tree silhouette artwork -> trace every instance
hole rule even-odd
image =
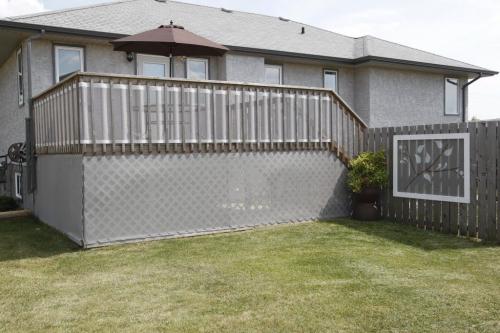
[[[407,192],[414,183],[422,179],[427,182],[429,188],[436,188],[444,182],[451,182],[452,186],[457,184],[459,180],[463,181],[464,173],[463,167],[461,167],[457,157],[459,146],[458,141],[454,140],[458,145],[451,145],[449,140],[432,140],[430,145],[426,147],[426,143],[418,143],[411,149],[410,141],[401,141],[398,146],[400,154],[399,159],[400,169],[403,167],[408,169],[408,177],[404,179],[398,179],[398,181],[402,181],[400,189]],[[443,174],[446,174],[447,178],[443,178]],[[439,184],[432,184],[435,182],[439,182]],[[398,175],[402,174],[398,172]]]

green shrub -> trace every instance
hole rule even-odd
[[[13,198],[5,196],[0,196],[0,212],[2,212],[14,210],[18,208],[18,206],[16,202]]]
[[[356,193],[361,192],[364,188],[371,187],[376,187],[380,188],[387,185],[388,179],[387,164],[384,151],[380,151],[376,152],[364,152],[349,162],[348,180],[348,184],[352,191]]]

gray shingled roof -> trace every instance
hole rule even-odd
[[[9,20],[22,23],[129,35],[155,28],[172,20],[177,24],[183,25],[187,29],[204,37],[227,46],[266,50],[352,60],[367,57],[376,57],[460,68],[471,71],[492,73],[487,69],[401,45],[382,40],[371,36],[353,38],[290,20],[286,21],[275,17],[237,11],[226,12],[218,8],[196,5],[173,1],[160,2],[153,0],[124,0],[111,3],[10,18]],[[300,34],[302,27],[306,28],[306,34]]]

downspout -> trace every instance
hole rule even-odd
[[[27,149],[27,155],[28,185],[28,192],[33,193],[36,187],[36,170],[34,152],[34,142],[33,109],[33,101],[32,72],[31,60],[32,58],[32,41],[40,38],[45,34],[45,30],[43,28],[37,35],[31,36],[27,39],[27,68],[28,102],[29,114],[27,124],[31,125],[27,129],[31,135],[29,135],[30,141],[26,143]],[[32,207],[35,208],[35,195],[32,195]]]
[[[32,109],[33,103],[32,98],[33,94],[32,87],[32,71],[31,67],[32,49],[32,41],[40,38],[45,34],[45,30],[43,28],[39,33],[33,36],[30,36],[27,40],[27,61],[28,83],[28,93],[29,113],[29,117],[31,120],[33,113],[32,115],[33,110]]]
[[[478,73],[478,76],[471,81],[468,82],[462,86],[462,122],[466,122],[467,121],[466,116],[466,111],[465,113],[466,107],[466,91],[467,87],[473,83],[481,78],[482,78],[482,73]]]

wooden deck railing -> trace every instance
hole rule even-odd
[[[146,77],[84,73],[77,73],[34,98],[35,144],[37,154],[58,153],[79,153],[83,154],[236,151],[317,149],[330,149],[345,161],[361,152],[366,125],[336,93],[326,89],[302,87],[252,84],[218,81],[197,81],[181,79],[158,79]]]

